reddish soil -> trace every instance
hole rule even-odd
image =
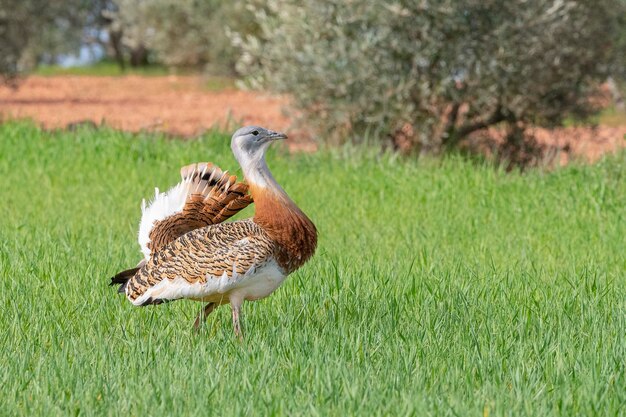
[[[235,90],[210,91],[204,87],[202,78],[194,76],[142,77],[138,76],[108,77],[70,76],[46,77],[32,76],[26,79],[17,90],[0,87],[0,113],[11,118],[31,118],[48,128],[64,127],[71,123],[90,120],[97,124],[104,123],[112,127],[132,131],[148,130],[153,131],[162,131],[184,136],[193,136],[213,127],[224,128],[242,124],[257,124],[285,131],[289,126],[289,120],[281,111],[286,102],[285,98]]]
[[[290,133],[292,148],[304,150],[315,150],[315,145],[298,135],[291,127],[291,122],[282,109],[288,104],[287,98],[230,89],[219,91],[211,91],[204,87],[203,78],[195,76],[143,77],[138,76],[108,77],[68,76],[48,77],[31,76],[16,91],[0,86],[0,114],[8,118],[31,118],[46,128],[64,128],[70,124],[89,120],[97,124],[103,123],[115,128],[133,131],[159,131],[185,136],[193,136],[214,127],[230,131],[242,124],[257,124]],[[595,160],[601,155],[626,146],[626,126],[611,127],[599,126],[594,128],[586,127],[563,128],[551,130],[539,129],[535,131],[539,143],[557,150],[557,158],[561,164],[567,163],[572,157],[583,157],[589,160]]]
[[[539,148],[539,154],[532,154],[522,155],[520,160],[531,166],[536,165],[554,166],[558,165],[563,166],[575,160],[583,160],[589,162],[597,161],[602,155],[613,152],[626,147],[626,126],[580,126],[549,129],[536,127],[528,129],[527,133],[533,137]],[[498,147],[502,153],[502,145],[504,141],[504,132],[496,128],[490,128],[471,135],[468,147],[482,153],[492,154]]]

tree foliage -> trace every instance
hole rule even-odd
[[[75,0],[1,0],[0,5],[0,77],[3,82],[13,82],[19,73],[30,68],[40,61],[48,59],[62,53],[74,51],[79,48],[85,27],[90,25],[95,15],[93,10],[99,5],[99,1]]]
[[[109,33],[113,35],[112,40],[119,36],[123,47],[132,58],[133,51],[141,50],[145,53],[151,52],[153,60],[171,67],[187,67],[206,68],[218,73],[232,73],[238,57],[229,36],[231,30],[244,33],[254,33],[257,29],[253,19],[253,15],[247,8],[243,0],[226,1],[220,0],[113,0],[115,7],[106,15],[110,17]]]
[[[255,33],[258,29],[247,2],[240,0],[229,1],[217,0],[46,0],[1,0],[0,5],[0,73],[4,80],[13,80],[16,74],[29,69],[42,61],[53,61],[59,54],[77,52],[83,43],[104,43],[109,55],[114,57],[123,67],[128,61],[133,67],[153,62],[173,67],[188,67],[208,69],[215,73],[233,73],[238,56],[230,38],[231,30],[246,34]]]
[[[262,31],[259,36],[242,39],[243,54],[237,68],[247,75],[250,85],[291,94],[308,124],[327,134],[357,137],[366,133],[382,138],[408,124],[412,127],[414,144],[424,150],[453,146],[472,132],[499,123],[509,126],[512,139],[524,124],[556,125],[569,115],[587,113],[590,109],[588,94],[608,75],[621,4],[619,0],[515,0],[504,2],[493,0],[349,0],[273,0],[255,14]]]

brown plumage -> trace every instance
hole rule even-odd
[[[280,248],[277,254],[277,260],[280,266],[290,273],[302,266],[314,254],[317,243],[317,232],[315,226],[305,214],[289,199],[285,199],[282,195],[260,189],[253,186],[251,190],[256,197],[254,222],[260,226]]]
[[[221,223],[252,203],[252,198],[248,191],[248,186],[243,183],[236,183],[236,176],[230,176],[219,168],[210,163],[197,163],[180,168],[182,180],[190,183],[190,189],[182,211],[174,214],[161,221],[155,223],[150,233],[150,242],[148,246],[152,253],[156,252],[166,244],[192,230],[206,226]]]
[[[207,282],[208,277],[219,277],[226,275],[230,281],[235,274],[242,275],[252,268],[260,267],[279,251],[279,247],[257,224],[249,219],[235,222],[219,224],[194,230],[167,244],[152,256],[127,283],[126,294],[131,301],[135,301],[162,280],[173,280],[181,278],[190,284],[203,284]],[[201,301],[218,301],[224,298],[222,293],[198,298]],[[161,301],[156,291],[150,299],[143,301],[143,305]]]
[[[144,258],[137,267],[121,272],[112,278],[111,284],[120,284],[120,289],[134,305],[144,306],[184,298],[208,303],[195,322],[196,328],[217,305],[231,303],[235,333],[241,337],[239,319],[240,307],[244,300],[251,301],[266,297],[279,287],[286,276],[304,264],[315,252],[317,241],[316,227],[275,181],[265,163],[264,154],[270,142],[287,136],[258,127],[251,126],[239,130],[233,135],[232,149],[243,170],[248,185],[240,182],[212,164],[202,163],[190,165],[181,169],[182,182],[165,193],[156,192],[155,200],[144,210],[139,235]],[[255,201],[255,216],[251,219],[223,223],[229,218]]]

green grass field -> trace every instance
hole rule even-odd
[[[170,75],[202,75],[202,89],[208,91],[217,91],[237,89],[236,79],[232,77],[216,75],[202,74],[200,72],[189,69],[180,68],[173,71],[163,66],[157,65],[149,65],[138,67],[127,66],[123,71],[116,62],[109,60],[103,60],[90,65],[68,67],[64,67],[56,65],[42,65],[36,68],[32,74],[47,77],[70,76],[84,76],[107,77],[131,76],[154,77],[160,77]]]
[[[85,65],[68,67],[64,67],[57,65],[40,65],[35,70],[33,74],[43,76],[64,76],[68,75],[77,76],[117,76],[128,75],[151,76],[164,76],[169,74],[168,68],[160,65],[148,65],[137,67],[132,67],[128,64],[124,71],[120,67],[118,63],[112,60],[102,60],[89,65]]]
[[[437,160],[406,160],[370,151],[338,150],[291,156],[277,148],[268,159],[277,179],[318,225],[321,242],[316,256],[268,299],[244,305],[245,343],[239,344],[233,335],[228,306],[214,312],[202,334],[194,334],[190,327],[202,304],[185,301],[137,309],[107,285],[112,274],[135,264],[140,256],[136,238],[141,199],[176,183],[180,165],[209,160],[226,168],[236,169],[225,135],[211,134],[199,140],[185,142],[108,130],[46,133],[25,122],[0,125],[0,397],[0,415],[51,416],[315,415],[514,416],[614,416],[626,414],[626,152],[589,166],[575,165],[552,172],[506,173],[492,167],[453,156]]]

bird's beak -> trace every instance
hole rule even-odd
[[[278,140],[282,140],[287,139],[287,135],[281,132],[275,132],[273,131],[269,134],[268,139],[271,141]]]

